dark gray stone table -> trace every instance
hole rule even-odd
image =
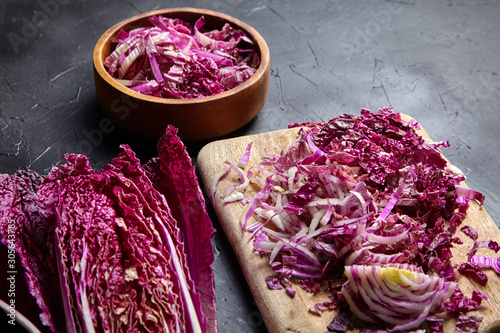
[[[95,168],[101,168],[119,152],[119,144],[128,143],[144,161],[155,154],[155,143],[135,137],[117,128],[102,130],[99,125],[104,116],[96,103],[92,70],[92,51],[97,40],[106,29],[119,21],[142,12],[169,7],[190,6],[217,10],[238,18],[256,28],[266,40],[271,52],[271,75],[268,99],[260,114],[248,125],[227,137],[238,136],[285,128],[290,123],[309,121],[326,121],[343,113],[358,113],[361,108],[375,109],[388,105],[417,119],[435,141],[448,140],[452,146],[443,151],[449,160],[467,174],[469,186],[486,194],[485,208],[500,225],[500,1],[473,0],[313,1],[249,1],[239,0],[171,1],[0,0],[0,173],[11,173],[24,166],[46,174],[52,166],[63,163],[62,155],[69,152],[87,154]],[[264,332],[265,328],[227,240],[214,217],[214,224],[218,229],[214,242],[217,253],[215,265],[220,332]],[[195,163],[197,152],[206,142],[187,145]]]

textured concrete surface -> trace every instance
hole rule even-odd
[[[137,1],[1,0],[0,5],[0,172],[11,173],[20,168],[27,167],[46,174],[52,166],[63,163],[62,155],[67,152],[88,154],[95,168],[101,168],[117,154],[121,143],[129,143],[143,160],[155,155],[155,143],[129,135],[118,128],[103,128],[101,122],[105,118],[96,103],[92,72],[92,51],[97,40],[105,30],[122,19],[147,11],[169,7],[188,6],[212,9],[234,16],[256,28],[266,40],[271,52],[271,78],[268,99],[260,114],[250,124],[227,137],[286,128],[289,123],[309,121],[326,121],[342,113],[359,113],[360,108],[376,109],[388,105],[417,119],[435,141],[448,140],[452,146],[443,151],[449,160],[468,175],[468,186],[486,194],[485,209],[500,226],[500,109],[500,2],[483,0],[324,1],[246,1],[242,0],[210,1]],[[213,240],[218,255],[215,264],[220,332],[265,332],[264,326],[226,239],[221,229]],[[194,160],[203,143],[188,146]]]

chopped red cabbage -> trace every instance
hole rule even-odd
[[[242,227],[251,233],[255,251],[269,256],[269,262],[282,286],[289,286],[290,281],[302,286],[307,285],[296,281],[314,280],[321,285],[328,285],[328,281],[345,279],[344,271],[354,266],[395,265],[414,265],[430,276],[437,275],[449,289],[457,279],[451,261],[453,245],[463,243],[455,234],[466,215],[470,200],[476,200],[483,205],[484,195],[479,192],[459,187],[465,177],[458,169],[448,165],[438,149],[448,147],[448,142],[428,142],[418,135],[419,124],[414,120],[407,122],[389,106],[374,113],[363,108],[360,116],[345,114],[324,123],[293,124],[289,127],[300,127],[298,140],[278,155],[266,155],[258,165],[246,167],[248,180],[262,188],[248,203],[241,219]],[[234,186],[220,191],[223,198],[245,190]],[[497,248],[496,242],[476,242],[473,251],[480,247]],[[234,167],[218,174],[212,194],[218,182]],[[451,311],[451,304],[456,303],[449,300],[448,306],[435,309]],[[462,228],[465,233],[473,236],[472,229]],[[330,293],[338,292],[338,287],[331,287]],[[426,320],[425,316],[414,322],[420,323]],[[439,303],[446,301],[444,296]]]
[[[454,292],[451,296],[449,300],[444,303],[443,306],[444,310],[449,312],[460,313],[465,313],[478,309],[481,304],[483,300],[488,300],[488,297],[478,290],[474,290],[470,298],[464,295],[457,285]]]

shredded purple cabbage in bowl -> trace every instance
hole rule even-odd
[[[127,31],[121,30],[118,35],[117,45],[113,52],[105,59],[104,65],[110,75],[119,82],[133,90],[147,95],[164,98],[179,99],[186,99],[210,96],[223,92],[235,87],[244,82],[254,74],[260,62],[259,56],[255,49],[253,41],[241,30],[235,28],[227,23],[219,30],[209,30],[204,28],[206,21],[203,15],[193,25],[180,19],[158,15],[148,18],[152,26],[137,28]]]

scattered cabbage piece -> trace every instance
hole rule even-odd
[[[458,321],[456,326],[455,333],[462,333],[477,332],[483,319],[483,317],[477,316],[468,316],[463,314],[459,314]]]
[[[472,264],[474,264],[483,267],[487,267],[492,268],[495,272],[500,274],[500,258],[494,258],[482,256],[474,256],[470,258],[471,265]]]
[[[166,98],[179,99],[197,98],[214,95],[238,86],[254,74],[260,62],[252,40],[241,30],[235,29],[228,22],[219,30],[208,31],[202,28],[205,24],[205,19],[202,15],[194,25],[179,19],[160,16],[154,16],[149,19],[152,26],[133,29],[128,32],[121,30],[118,36],[116,48],[104,61],[104,66],[108,69],[108,73],[124,85],[131,89],[147,95]]]

